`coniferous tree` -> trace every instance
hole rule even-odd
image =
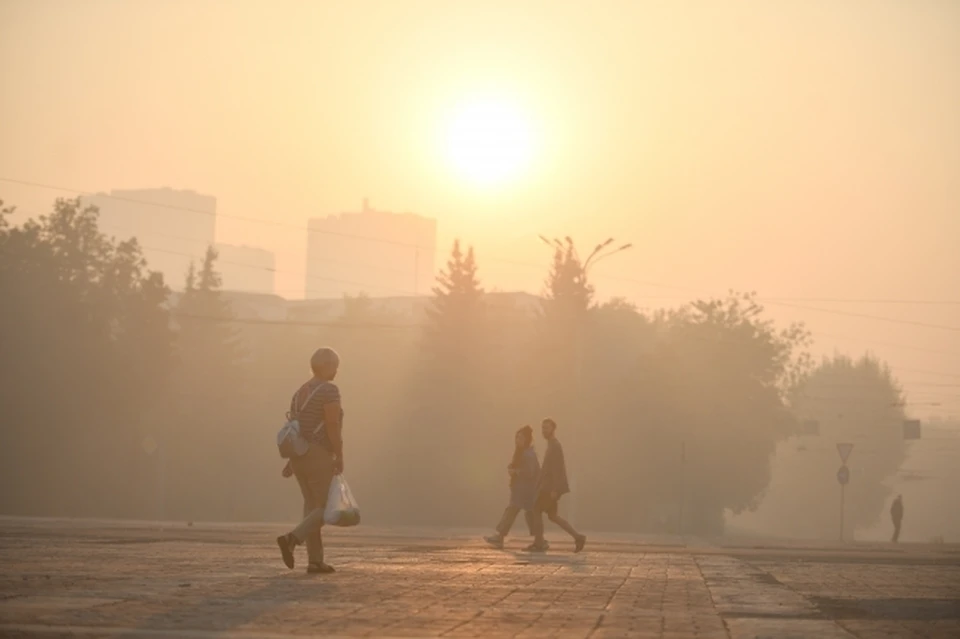
[[[582,318],[593,304],[594,289],[588,281],[586,272],[572,240],[567,237],[566,244],[558,244],[546,283],[546,289],[543,304],[544,315],[550,321],[569,323]]]
[[[464,255],[458,239],[454,244],[446,269],[439,274],[427,312],[429,323],[427,335],[427,345],[435,364],[449,371],[477,364],[475,358],[481,352],[486,312],[484,294],[477,273],[478,269],[472,246]]]
[[[495,393],[491,363],[495,354],[489,352],[486,325],[486,299],[477,274],[478,268],[472,247],[465,250],[455,241],[445,269],[438,276],[426,313],[427,319],[421,344],[420,364],[408,398],[404,429],[396,434],[393,447],[402,466],[395,471],[397,489],[417,497],[427,504],[443,504],[443,508],[396,512],[397,517],[419,516],[424,523],[442,524],[452,521],[469,521],[479,523],[476,505],[491,496],[476,478],[492,470],[481,449],[495,441],[489,434],[493,416],[489,410],[491,393]],[[422,461],[412,466],[405,461],[414,458]],[[435,481],[437,476],[445,477],[442,482]]]
[[[173,403],[166,437],[160,443],[168,467],[186,469],[186,472],[170,473],[166,515],[186,519],[226,516],[233,504],[222,497],[236,498],[229,478],[208,464],[211,453],[215,451],[222,458],[236,457],[245,443],[236,436],[247,418],[243,400],[246,394],[246,370],[243,365],[243,356],[230,307],[220,292],[220,277],[216,270],[217,251],[210,247],[198,271],[192,264],[187,273],[185,290],[174,313],[177,325],[177,369]],[[216,503],[216,513],[205,512],[204,504]]]

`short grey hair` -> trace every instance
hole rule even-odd
[[[327,347],[322,347],[315,351],[310,360],[310,366],[312,371],[316,374],[322,372],[336,370],[339,366],[340,362],[340,358],[338,354],[334,349]]]

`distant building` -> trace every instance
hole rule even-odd
[[[222,278],[222,290],[267,295],[274,294],[275,274],[275,258],[272,252],[259,248],[253,247],[218,244],[215,247],[218,252],[217,269]]]
[[[289,300],[280,296],[225,290],[222,297],[229,303],[232,313],[238,318],[300,323],[301,326],[310,327],[312,322],[320,325],[340,319],[347,308],[343,297],[307,300]],[[401,323],[415,324],[427,320],[426,311],[432,302],[428,296],[371,297],[372,310],[390,317]],[[487,303],[494,309],[509,309],[516,312],[520,317],[534,317],[541,307],[542,297],[523,292],[511,292],[495,291],[485,293]],[[181,296],[175,293],[170,299],[170,305],[175,306]]]
[[[309,220],[305,290],[305,299],[337,299],[346,294],[355,295],[362,293],[375,297],[429,294],[434,281],[434,268],[436,237],[436,220],[408,213],[401,214],[372,210],[365,199],[361,212],[347,213]]]
[[[83,198],[84,203],[96,205],[100,210],[100,227],[104,234],[123,240],[135,237],[142,248],[150,269],[163,273],[166,284],[172,289],[182,291],[190,261],[201,261],[207,248],[214,244],[216,220],[216,198],[191,191],[161,188],[134,190],[114,190],[107,194],[101,193]]]

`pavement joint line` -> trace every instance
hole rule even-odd
[[[447,630],[440,634],[439,636],[446,636],[460,628],[468,624],[477,619],[483,615],[485,611],[484,610],[480,610],[468,619],[461,622],[455,625],[454,627]]]
[[[350,568],[322,580],[282,570],[263,527],[224,527],[204,533],[226,536],[222,545],[124,543],[111,553],[108,546],[84,543],[98,534],[111,539],[155,535],[150,531],[104,526],[101,531],[67,522],[37,522],[35,536],[20,522],[9,526],[0,518],[0,636],[47,638],[52,636],[210,639],[269,639],[313,632],[325,636],[419,636],[550,637],[667,636],[675,638],[815,637],[819,639],[919,635],[950,639],[960,636],[960,578],[956,558],[913,551],[890,562],[891,553],[816,554],[820,560],[812,560],[810,550],[752,553],[685,548],[666,553],[643,544],[596,549],[604,539],[579,556],[557,551],[544,556],[492,551],[467,538],[453,541],[437,532],[399,542],[392,535],[330,535],[331,563]]]
[[[182,639],[290,639],[290,633],[271,633],[256,631],[233,631],[182,629],[148,629],[128,627],[25,624],[0,624],[0,636],[10,636],[6,633],[19,633],[37,637],[54,636],[89,636],[100,637],[104,636]],[[356,635],[332,635],[324,634],[325,639],[354,639]]]

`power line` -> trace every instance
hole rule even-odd
[[[321,322],[289,319],[281,320],[267,320],[259,318],[234,318],[188,313],[174,309],[170,311],[172,316],[218,323],[230,323],[256,325],[287,326],[316,327],[342,328],[346,329],[359,328],[421,329],[425,327],[422,323],[399,323],[377,322],[352,323],[340,322]]]
[[[758,301],[771,304],[821,312],[838,314],[913,325],[956,331],[960,331],[960,327],[954,327],[881,317],[863,314],[827,309],[821,309],[805,306],[773,301],[769,298],[758,298]],[[361,287],[372,287],[408,295],[417,295],[413,291],[366,284],[345,280],[315,276],[305,273],[304,278],[351,285]],[[262,268],[280,274],[300,275],[291,271],[281,271],[274,268],[262,267],[258,265],[244,264],[239,262],[221,261],[221,263],[250,268]],[[649,282],[627,278],[617,278],[626,281],[641,283],[645,285],[656,285]],[[189,241],[202,241],[170,235],[161,235],[165,237]],[[145,249],[162,252],[173,253],[169,250],[143,246]],[[325,257],[324,261],[332,263],[345,264]],[[130,231],[133,229],[124,229]]]
[[[910,345],[900,344],[886,341],[839,335],[817,331],[810,333],[813,335],[838,340],[852,341],[883,346],[920,352],[939,355],[948,355],[960,358],[960,354]]]
[[[845,303],[868,304],[902,304],[906,305],[910,304],[921,305],[960,305],[960,300],[939,300],[917,299],[878,299],[856,298],[764,298],[769,302],[798,302],[827,303]]]
[[[228,323],[283,326],[288,325],[322,327],[342,327],[375,328],[383,327],[396,328],[422,328],[426,325],[422,323],[409,323],[405,324],[389,323],[376,323],[348,324],[332,322],[320,322],[301,320],[266,320],[259,318],[248,318],[190,315],[172,309],[171,314],[178,314],[196,319]],[[929,382],[909,382],[897,380],[901,384],[913,388],[917,387],[932,388],[960,388],[960,384]],[[817,384],[817,388],[870,388],[869,384],[846,383],[846,384],[826,383],[824,384]],[[689,335],[685,337],[700,340],[708,340],[712,338],[699,335]]]
[[[825,337],[833,339],[845,339],[883,345],[890,347],[907,349],[941,355],[956,355],[949,352],[872,340],[865,340],[861,338],[852,338],[811,331],[811,335]],[[354,281],[304,274],[305,279],[345,284],[362,288],[376,288],[402,294],[408,296],[415,296],[413,291],[363,283]],[[277,273],[295,274],[290,271],[282,271],[274,268],[240,262],[218,259],[219,263],[239,266],[244,268],[259,269]],[[183,252],[141,245],[142,249],[197,259],[195,255]],[[939,374],[956,377],[960,376],[947,373],[937,373],[929,371],[921,371],[930,374]],[[190,238],[166,235],[165,237],[186,240],[190,240]]]
[[[408,295],[414,295],[413,291],[378,285],[374,285],[347,280],[331,278],[303,273],[304,280],[312,280],[344,284],[364,288],[373,288]],[[278,274],[301,275],[299,272],[280,270],[273,267],[228,260],[217,257],[217,263],[270,272]],[[190,258],[192,260],[201,259],[198,255],[181,251],[150,246],[142,244],[138,238],[137,243],[142,250],[156,252]],[[150,235],[184,241],[203,243],[206,246],[210,246],[207,241],[175,235],[150,232]],[[114,225],[104,225],[104,228],[111,228],[115,230],[122,230],[133,231],[131,229]]]
[[[368,241],[373,241],[416,249],[432,249],[436,247],[423,247],[417,244],[393,240],[348,234],[332,231],[315,229],[277,221],[214,212],[175,205],[157,203],[90,191],[17,179],[0,177],[0,182],[4,182],[86,196],[107,198],[130,203],[195,213],[210,216],[219,217],[292,229],[308,233],[315,233]],[[605,279],[616,280],[660,288],[693,291],[687,288],[634,279],[612,276],[601,276]],[[544,264],[527,262],[487,256],[484,260],[539,269],[544,268]]]
[[[943,330],[960,332],[960,326],[954,326],[934,324],[923,322],[891,318],[861,313],[831,309],[825,309],[783,302],[772,302],[766,299],[758,298],[758,300],[775,305],[824,313],[882,321],[892,323],[902,324]]]
[[[942,376],[956,378],[960,378],[960,374],[956,374],[943,372],[932,371],[913,369],[909,368],[897,367],[899,371],[916,373],[923,374]]]
[[[410,329],[423,328],[423,324],[372,323],[350,324],[339,322],[316,322],[290,319],[280,320],[265,320],[258,318],[230,318],[187,314],[172,309],[171,314],[175,316],[188,317],[194,319],[232,323],[261,325],[326,327],[349,328],[406,328]],[[949,388],[960,387],[960,384],[916,382],[900,382],[912,388],[924,387],[931,388]],[[145,246],[144,249],[193,258],[196,256],[187,253]],[[237,262],[223,261],[222,263],[233,264],[247,268],[260,268],[277,273],[276,269]],[[360,286],[368,286],[355,282],[315,276],[311,279],[316,279]],[[897,369],[909,372],[916,372],[960,378],[960,376],[947,373],[906,369]],[[827,384],[826,387],[841,387],[837,385]],[[847,387],[858,387],[858,385],[847,385]],[[410,293],[409,291],[397,291],[399,292]],[[940,354],[940,351],[930,351]]]
[[[310,280],[315,280],[361,287],[371,287],[398,293],[413,294],[409,291],[374,285],[364,284],[352,281],[305,274],[305,277]],[[275,273],[292,273],[289,271],[282,271],[275,268],[222,260],[218,258],[217,263],[225,264],[247,268],[264,270]],[[146,250],[193,258],[191,259],[196,259],[194,255],[187,253],[154,247],[142,246]]]
[[[918,386],[936,388],[960,388],[960,382],[925,381],[917,380],[906,380],[894,378],[895,383],[908,384],[912,386]],[[812,380],[811,384],[816,387],[827,386],[871,387],[873,387],[873,380],[860,379],[862,380],[854,380],[837,382]],[[897,369],[897,372],[904,369]]]
[[[811,335],[839,339],[850,339],[867,343],[874,343],[890,347],[907,349],[941,355],[956,355],[950,352],[871,340],[864,340],[860,338],[852,338],[811,331]],[[337,283],[366,288],[376,288],[402,294],[408,296],[415,296],[413,291],[373,285],[347,280],[304,274],[305,279]],[[218,258],[218,262],[247,268],[264,270],[277,273],[295,274],[290,271],[281,271],[276,268],[226,260],[222,260]],[[183,252],[141,245],[142,249],[197,259],[195,255]],[[167,235],[164,237],[193,241],[189,238]]]
[[[254,223],[258,223],[301,231],[367,241],[376,242],[418,249],[436,249],[432,246],[423,246],[413,243],[325,230],[321,230],[273,220],[228,214],[180,206],[146,201],[25,180],[0,177],[0,181],[19,185],[52,190],[80,195],[102,197],[131,203],[189,212],[205,215]],[[816,301],[842,303],[960,305],[960,300],[913,300],[846,298],[815,298],[757,297],[760,302],[811,311],[842,315],[847,315],[868,319],[954,331],[960,331],[960,327],[948,326],[863,314],[857,314],[843,311],[802,306],[792,302]],[[699,295],[704,293],[695,289],[628,277],[596,274],[598,278],[660,288],[691,292]],[[484,260],[533,268],[543,268],[544,264],[487,256]]]
[[[195,213],[211,217],[219,217],[252,223],[256,223],[302,231],[382,243],[413,248],[428,249],[433,249],[433,246],[422,246],[417,244],[381,238],[376,238],[326,230],[320,230],[279,221],[242,216],[175,205],[147,201],[104,193],[99,193],[72,188],[10,178],[0,177],[0,181],[19,185],[70,193],[81,196],[106,198],[118,201],[173,210]]]

